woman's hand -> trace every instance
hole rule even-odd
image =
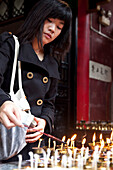
[[[25,126],[22,124],[20,115],[19,110],[16,106],[12,101],[5,101],[0,108],[0,122],[8,129],[9,129],[16,126],[23,127]]]
[[[27,130],[26,141],[26,142],[31,143],[35,142],[43,135],[42,131],[43,133],[46,125],[46,120],[45,120],[41,118],[36,118],[36,117],[33,119],[37,122],[37,126],[34,128],[30,128]],[[32,134],[29,134],[30,133]]]

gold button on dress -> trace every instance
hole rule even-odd
[[[47,77],[43,77],[43,83],[46,83],[44,84],[48,83],[48,78]]]
[[[32,72],[28,72],[27,74],[27,78],[30,79],[34,78],[33,77],[33,73]]]
[[[43,100],[42,99],[38,99],[40,100],[37,100],[37,105],[39,106],[43,104]]]

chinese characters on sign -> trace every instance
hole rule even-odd
[[[111,67],[92,61],[89,61],[89,78],[91,78],[106,82],[111,82],[112,81],[111,74]]]

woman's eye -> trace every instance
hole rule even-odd
[[[49,19],[46,19],[50,22],[53,22]]]
[[[58,26],[56,27],[60,30],[62,30],[62,28]]]

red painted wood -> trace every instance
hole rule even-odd
[[[101,120],[106,121],[110,120],[111,122],[111,116],[112,118],[112,122],[113,120],[111,109],[112,108],[111,91],[113,95],[113,89],[111,89],[112,82],[110,83],[104,82],[99,80],[91,79],[90,80],[90,99],[89,103],[90,103],[89,107],[90,115],[90,120],[96,120],[94,121]],[[91,41],[90,50],[90,59],[99,63],[110,67],[113,68],[113,40],[111,41],[110,39],[106,38],[103,36],[98,34],[92,30],[90,32],[90,43]],[[110,26],[102,26],[101,24],[101,32],[107,36],[113,39],[113,22],[112,24],[113,18],[113,14],[111,18],[110,17],[110,22],[111,22]],[[92,27],[97,30],[99,29],[99,27],[98,20],[99,16],[97,12],[92,14]],[[104,4],[101,6],[106,12],[109,10],[113,13],[113,1],[109,2],[111,3]],[[112,77],[113,75],[113,69],[112,71]]]
[[[89,32],[90,34],[89,25],[89,15],[86,13],[87,9],[87,0],[84,0],[84,3],[83,0],[78,0],[78,49],[77,66],[77,119],[78,121],[83,120],[89,121],[89,55],[90,51],[89,42]]]

